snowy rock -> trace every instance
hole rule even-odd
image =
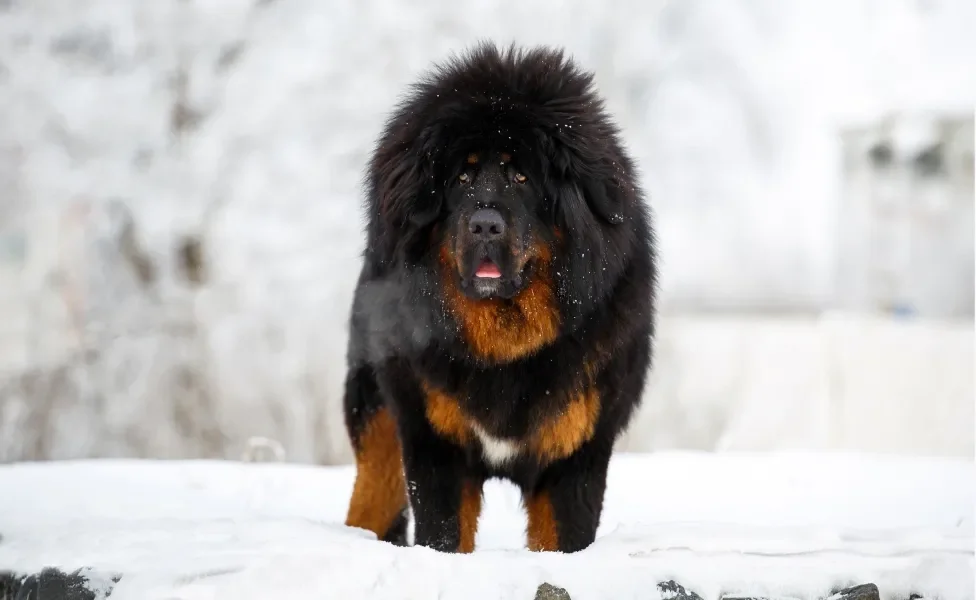
[[[721,596],[721,600],[800,600],[799,598],[792,596],[781,596],[771,597],[763,595],[759,596],[745,595],[747,596],[739,595],[738,594],[729,596],[725,595]]]
[[[868,583],[842,589],[833,592],[822,600],[880,600],[880,595],[878,587],[872,583]],[[735,595],[723,595],[721,600],[798,600],[798,597],[791,596],[787,597],[779,596],[771,597],[764,595],[758,596],[737,594]],[[911,598],[918,598],[915,595]]]
[[[0,597],[4,600],[30,600],[34,599],[53,600],[103,600],[111,594],[112,587],[119,581],[120,576],[96,573],[86,569],[79,569],[70,573],[54,568],[46,568],[38,573],[26,576],[10,572],[0,572]]]
[[[830,596],[827,600],[880,600],[880,595],[878,587],[874,583],[869,583],[843,589],[836,592]]]
[[[702,600],[701,596],[693,592],[688,591],[681,585],[673,581],[659,582],[658,587],[662,595],[663,600]]]
[[[571,600],[571,597],[565,589],[546,583],[542,583],[537,590],[535,597],[535,600]]]

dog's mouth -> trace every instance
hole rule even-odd
[[[473,276],[478,279],[487,279],[489,280],[502,278],[502,274],[500,268],[489,258],[482,259]]]
[[[458,272],[462,291],[468,296],[474,299],[505,298],[512,298],[522,290],[530,276],[530,266],[524,258],[505,252],[501,252],[499,248],[482,248],[471,250],[460,262]]]

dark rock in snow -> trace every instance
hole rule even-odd
[[[37,574],[25,575],[7,571],[0,571],[0,599],[5,600],[103,600],[111,594],[111,584],[106,584],[109,580],[114,584],[120,580],[121,576],[106,577],[104,581],[95,581],[91,574],[82,569],[69,573],[53,568],[45,568]]]
[[[565,589],[546,583],[542,583],[538,588],[535,596],[535,600],[571,600],[571,597]]]
[[[836,589],[832,591],[830,595],[820,600],[880,600],[879,590],[875,584],[863,584],[857,586],[841,589]],[[723,595],[720,600],[800,600],[794,596],[784,597],[778,596],[774,597],[743,594],[738,594],[734,595]]]
[[[8,571],[0,571],[0,599],[5,600],[9,597],[12,597],[15,585],[21,578]]]
[[[550,583],[543,583],[535,592],[535,600],[572,600],[569,596],[569,592],[560,587],[556,587]]]
[[[879,590],[875,584],[869,583],[839,590],[830,595],[826,600],[880,600],[880,595]]]
[[[658,588],[662,593],[664,600],[703,600],[701,596],[693,592],[688,591],[682,586],[672,580],[664,582],[658,583]]]
[[[735,594],[737,595],[722,595],[720,600],[800,600],[799,598],[791,597],[779,597],[781,596],[773,597],[765,596],[743,595]]]

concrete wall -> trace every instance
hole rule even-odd
[[[632,451],[683,448],[723,451],[765,451],[781,449],[850,450],[892,453],[970,456],[974,455],[974,344],[972,322],[901,321],[835,313],[821,317],[663,314],[655,361],[643,406],[619,447]],[[294,334],[274,342],[258,335],[243,347],[199,348],[172,336],[132,336],[117,342],[107,358],[80,359],[49,370],[27,370],[0,390],[0,460],[86,456],[215,457],[239,458],[253,435],[280,441],[290,461],[345,462],[352,459],[339,415],[341,368],[335,361],[324,373],[295,350],[315,336]],[[337,362],[340,345],[322,351]]]
[[[664,315],[649,392],[631,433],[620,446],[633,451],[688,447],[710,450],[763,451],[780,449],[850,449],[859,451],[972,456],[974,452],[974,372],[973,330],[971,322],[903,321],[841,313],[828,313],[820,317],[763,317],[736,315]]]

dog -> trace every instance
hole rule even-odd
[[[473,552],[485,480],[506,478],[520,487],[527,516],[527,547],[534,551],[577,552],[594,542],[602,510],[609,464],[615,443],[640,404],[651,362],[655,324],[656,250],[650,211],[633,164],[594,84],[594,77],[557,47],[500,47],[485,41],[431,69],[413,85],[388,118],[364,171],[366,246],[351,309],[343,408],[346,429],[355,455],[356,475],[345,524],[373,531],[380,540],[405,546],[410,513],[414,522],[414,544],[445,552]]]

